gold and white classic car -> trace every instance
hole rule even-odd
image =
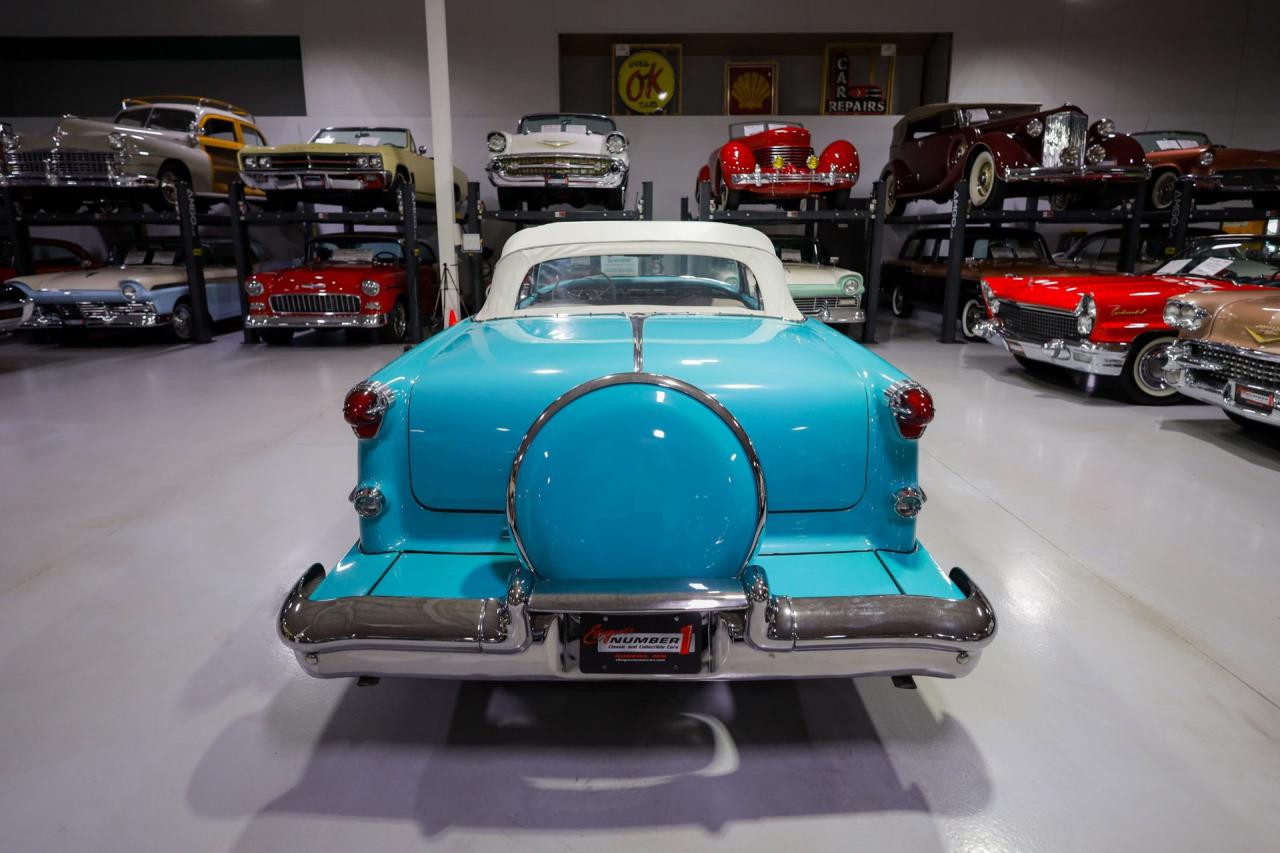
[[[176,184],[187,181],[203,207],[224,198],[238,171],[236,155],[242,146],[266,144],[249,111],[224,101],[205,97],[167,95],[124,98],[121,111],[109,122],[73,117],[62,118],[51,134],[17,134],[9,130],[0,131],[0,184],[27,191],[39,206],[57,209],[79,205],[85,187],[100,189],[105,199],[113,190],[143,187],[157,190],[149,201],[156,208],[176,205]],[[77,188],[62,199],[50,189]]]
[[[610,210],[622,210],[625,206],[629,170],[628,139],[607,116],[589,114],[545,113],[525,115],[519,122],[515,133],[493,131],[486,136],[490,157],[485,169],[497,191],[499,206],[502,210],[517,210],[522,202],[534,211],[553,203],[566,202],[578,208],[591,203],[601,205]]]
[[[394,208],[402,182],[412,182],[418,203],[434,203],[436,196],[433,158],[427,156],[426,146],[417,146],[409,129],[389,127],[327,127],[320,130],[306,143],[260,147],[247,147],[240,152],[240,172],[247,187],[265,192],[267,207],[274,209],[293,209],[304,196],[309,200],[342,204],[356,210],[380,207]],[[467,184],[467,175],[455,166],[452,191],[455,204],[461,201]]]

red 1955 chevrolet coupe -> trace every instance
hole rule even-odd
[[[1253,235],[1218,235],[1199,239],[1151,275],[1043,276],[992,276],[983,278],[981,287],[990,318],[982,328],[989,340],[1001,342],[1021,365],[1031,370],[1051,365],[1100,376],[1117,378],[1124,397],[1138,404],[1169,404],[1181,399],[1167,371],[1170,346],[1176,341],[1177,329],[1166,322],[1165,306],[1167,299],[1189,293],[1225,290],[1260,290],[1280,284],[1280,242]]]
[[[386,343],[403,341],[409,324],[408,301],[403,247],[393,234],[359,233],[321,235],[308,240],[304,262],[283,270],[256,273],[245,282],[250,312],[245,324],[271,345],[288,344],[296,330],[310,328],[350,328],[375,330],[379,341]],[[440,295],[434,252],[427,244],[419,241],[419,306],[424,317],[430,315]]]
[[[695,194],[699,193],[704,181],[711,183],[711,202],[723,210],[734,210],[740,203],[775,202],[786,209],[797,209],[805,197],[821,197],[830,208],[848,207],[851,190],[859,176],[860,164],[858,152],[852,143],[845,140],[834,140],[819,155],[813,150],[810,132],[799,123],[769,119],[730,124],[730,141],[712,152],[708,162],[698,172]]]

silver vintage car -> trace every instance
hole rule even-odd
[[[488,134],[486,142],[490,156],[486,168],[497,191],[499,208],[514,211],[523,201],[531,211],[565,201],[578,208],[588,204],[602,205],[611,210],[622,210],[625,205],[629,171],[628,140],[609,117],[589,114],[546,113],[525,115],[520,121],[514,134],[495,130]]]
[[[105,200],[113,195],[112,190],[140,187],[156,189],[148,200],[153,206],[171,208],[176,204],[176,183],[187,180],[203,207],[225,196],[238,171],[237,155],[242,146],[266,144],[253,116],[243,108],[212,98],[168,95],[126,98],[119,113],[109,122],[65,116],[50,134],[17,134],[10,127],[0,128],[0,184],[20,190],[39,206],[54,210],[79,205],[83,193],[58,194],[56,188],[100,188]]]

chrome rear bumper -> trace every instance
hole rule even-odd
[[[965,597],[957,600],[904,595],[798,598],[771,595],[763,569],[751,565],[746,571],[741,586],[684,599],[667,595],[575,594],[571,601],[557,594],[540,595],[527,572],[514,573],[505,599],[440,599],[364,596],[317,601],[308,598],[326,575],[318,563],[304,574],[287,597],[277,622],[281,637],[308,673],[319,678],[370,675],[494,679],[642,679],[712,680],[890,675],[922,675],[951,678],[968,674],[996,632],[996,619],[988,600],[961,569],[952,569],[950,577]],[[563,623],[580,610],[587,612],[626,613],[703,612],[709,637],[702,652],[702,670],[697,675],[588,674],[578,669],[579,640],[570,638]]]

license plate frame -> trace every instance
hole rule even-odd
[[[302,186],[306,189],[323,189],[326,185],[326,178],[322,175],[304,175],[302,178]]]
[[[567,174],[562,175],[558,174],[550,174],[545,177],[545,186],[552,188],[567,188],[569,185],[569,178]]]
[[[1236,383],[1232,395],[1233,399],[1237,404],[1253,410],[1269,414],[1275,408],[1276,400],[1276,392],[1255,386],[1244,384]]]
[[[579,669],[584,674],[622,675],[635,674],[697,675],[702,672],[703,651],[707,648],[708,620],[702,612],[653,614],[580,614]]]

